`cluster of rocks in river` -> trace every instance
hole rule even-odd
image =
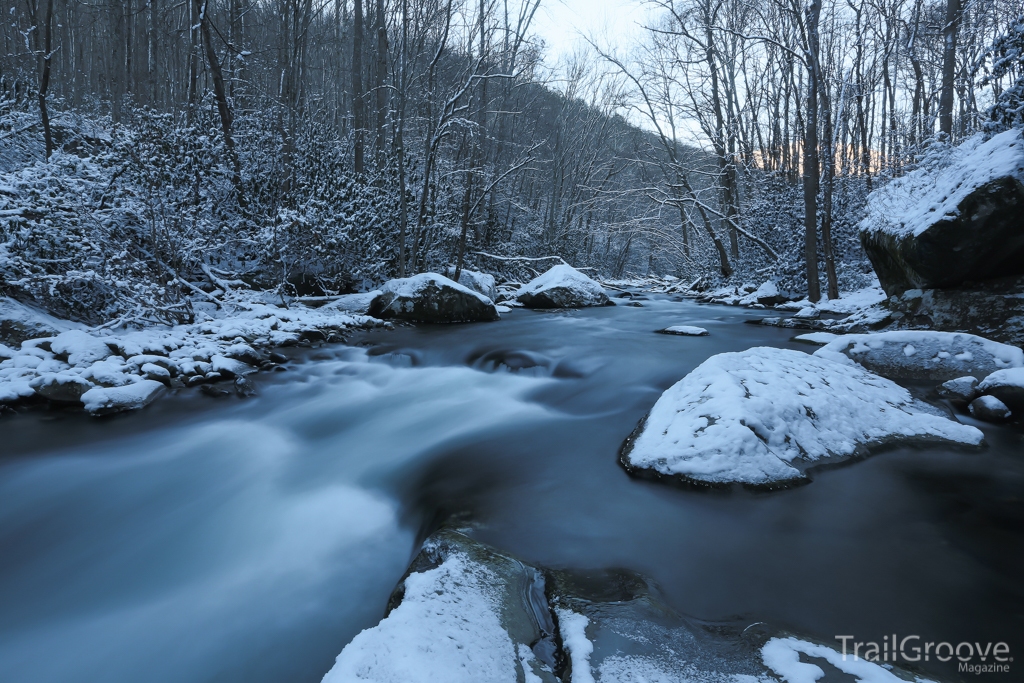
[[[112,333],[56,318],[17,301],[0,297],[0,407],[43,401],[48,405],[80,406],[96,416],[145,407],[168,389],[196,387],[209,396],[252,396],[256,390],[248,376],[260,370],[279,369],[287,359],[274,348],[342,340],[349,329],[386,324],[390,320],[425,323],[491,322],[500,318],[494,276],[462,270],[458,282],[433,272],[387,282],[372,292],[342,296],[313,309],[296,302],[279,306],[257,301],[238,301],[236,312],[195,324]],[[567,265],[559,265],[517,289],[507,303],[540,308],[609,305],[610,301],[600,284]]]
[[[757,621],[703,622],[685,617],[668,605],[652,581],[630,570],[554,570],[530,565],[509,554],[472,539],[471,530],[442,529],[429,536],[392,595],[381,623],[358,634],[341,652],[323,683],[346,683],[352,680],[413,683],[503,681],[529,683],[591,683],[598,681],[700,681],[707,683],[774,681],[790,672],[780,665],[779,651],[798,661],[800,654],[821,666],[832,681],[876,680],[902,680],[888,672],[909,673],[861,660],[849,666],[831,646],[802,639]]]

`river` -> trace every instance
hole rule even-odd
[[[763,345],[813,350],[790,340],[791,331],[741,324],[758,312],[655,297],[639,306],[553,312],[514,310],[497,323],[361,331],[347,345],[292,350],[287,372],[255,375],[259,396],[248,400],[210,398],[188,389],[135,414],[97,420],[71,411],[0,416],[0,682],[318,682],[348,640],[380,619],[389,594],[425,534],[449,518],[475,525],[475,536],[538,566],[574,568],[626,567],[654,578],[674,608],[700,620],[760,621],[826,642],[843,633],[875,641],[894,633],[936,640],[1005,641],[1018,653],[1024,643],[1024,435],[1012,429],[968,421],[984,430],[990,446],[978,453],[940,447],[891,449],[847,466],[815,472],[811,484],[780,492],[704,492],[630,478],[616,462],[619,445],[664,390],[712,354]],[[653,334],[671,323],[704,326],[711,336],[696,338]],[[956,679],[950,665],[931,664],[926,671]]]

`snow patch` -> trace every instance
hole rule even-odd
[[[858,683],[907,683],[880,665],[850,655],[846,656],[831,648],[791,637],[770,639],[761,649],[763,663],[787,683],[815,683],[825,675],[825,671],[818,665],[800,661],[800,655],[822,659],[843,673],[856,677]],[[918,677],[917,683],[933,683]]]
[[[590,666],[590,657],[593,652],[593,643],[587,638],[585,629],[589,622],[588,617],[563,608],[556,608],[555,612],[558,618],[558,627],[565,649],[569,652],[571,664],[571,683],[595,683]]]

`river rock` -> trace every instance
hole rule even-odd
[[[82,395],[81,399],[87,411],[95,416],[140,409],[146,406],[156,399],[165,389],[163,384],[154,380],[143,379],[135,383],[119,387],[94,387]]]
[[[694,326],[676,325],[657,330],[658,333],[664,334],[686,336],[706,336],[710,333],[704,328]]]
[[[862,243],[887,294],[898,295],[909,289],[946,288],[1013,275],[1024,275],[1024,224],[1020,221],[1024,206],[1024,141],[1019,130],[1010,130],[986,140],[980,133],[931,163],[927,160],[918,168],[874,191],[867,201],[867,216],[860,225]]]
[[[978,419],[993,422],[999,422],[1007,420],[1011,417],[1011,411],[1004,403],[994,396],[985,395],[977,398],[972,401],[969,408],[972,415]]]
[[[230,378],[243,376],[256,372],[256,368],[242,361],[220,355],[212,355],[211,362],[212,371],[220,374],[221,377]]]
[[[958,403],[967,404],[974,400],[978,395],[978,379],[972,376],[966,376],[946,381],[937,387],[936,391],[939,396]]]
[[[906,329],[937,329],[954,332],[963,332],[1018,346],[1024,346],[1024,278],[1004,278],[974,285],[947,289],[908,290],[901,295],[891,297],[883,304],[889,315],[890,327]]]
[[[241,343],[230,345],[224,352],[224,356],[233,359],[241,361],[252,366],[260,366],[262,359],[261,355],[257,351],[247,344]]]
[[[104,360],[115,353],[105,341],[82,330],[69,330],[58,335],[50,342],[52,351],[56,358],[66,359],[70,365],[87,365],[100,360]]]
[[[373,301],[369,310],[369,315],[380,318],[396,318],[413,322],[442,323],[474,322],[499,320],[499,315],[492,300],[439,274],[433,273],[424,273],[408,278],[391,280],[382,287],[381,292]]]
[[[79,403],[85,393],[92,389],[94,385],[80,376],[72,373],[45,373],[32,380],[30,385],[37,395],[48,400],[60,403]]]
[[[1013,368],[994,372],[986,377],[977,387],[978,391],[983,394],[992,396],[1000,400],[1014,411],[1024,413],[1024,368]]]
[[[457,531],[442,530],[429,537],[388,603],[387,615],[378,625],[357,635],[343,650],[322,683],[347,683],[358,680],[416,683],[477,683],[485,681],[523,681],[556,683],[554,627],[544,594],[544,578],[538,571]]]
[[[169,385],[171,380],[170,372],[167,369],[152,363],[146,363],[141,366],[140,373],[145,379],[158,381],[165,385]]]
[[[807,481],[806,470],[822,459],[836,461],[852,457],[868,448],[902,441],[959,443],[973,447],[982,444],[982,432],[949,419],[939,410],[913,398],[906,389],[849,361],[844,364],[792,350],[758,347],[746,351],[714,355],[666,391],[622,446],[619,460],[630,473],[673,479],[701,486],[724,486],[737,483],[766,489]]]
[[[755,289],[748,290],[746,285],[743,290],[750,292],[738,300],[741,305],[750,305],[759,304],[765,306],[773,306],[787,301],[787,297],[781,294],[776,284],[771,281],[767,281]]]
[[[1024,351],[1016,347],[968,334],[931,331],[906,330],[877,333],[844,335],[815,352],[816,356],[840,362],[854,362],[875,373],[893,379],[926,380],[945,381],[969,375],[979,379],[997,370],[1024,366]]]
[[[525,306],[531,308],[570,308],[613,305],[611,301],[600,284],[569,265],[561,264],[553,267],[541,275],[521,287],[516,294],[516,299]]]

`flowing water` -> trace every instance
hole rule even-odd
[[[617,463],[617,448],[663,391],[712,354],[765,345],[811,350],[782,330],[741,324],[755,312],[658,299],[644,305],[563,312],[514,311],[492,324],[408,327],[360,333],[349,345],[295,351],[287,372],[258,375],[259,398],[216,400],[185,390],[136,414],[97,420],[75,413],[32,413],[0,419],[0,681],[12,683],[81,682],[318,682],[345,644],[362,629],[374,625],[424,533],[450,517],[476,525],[476,536],[535,565],[559,568],[629,568],[653,577],[675,608],[698,619],[760,621],[827,642],[844,633],[875,642],[892,633],[940,641],[1007,641],[1015,653],[1024,646],[1024,436],[1012,428],[983,425],[990,446],[978,453],[937,447],[892,449],[848,466],[816,472],[810,485],[773,493],[696,491],[630,478]],[[711,336],[696,338],[652,334],[670,323],[703,326]],[[931,663],[928,670],[949,680],[959,677],[952,664]]]

